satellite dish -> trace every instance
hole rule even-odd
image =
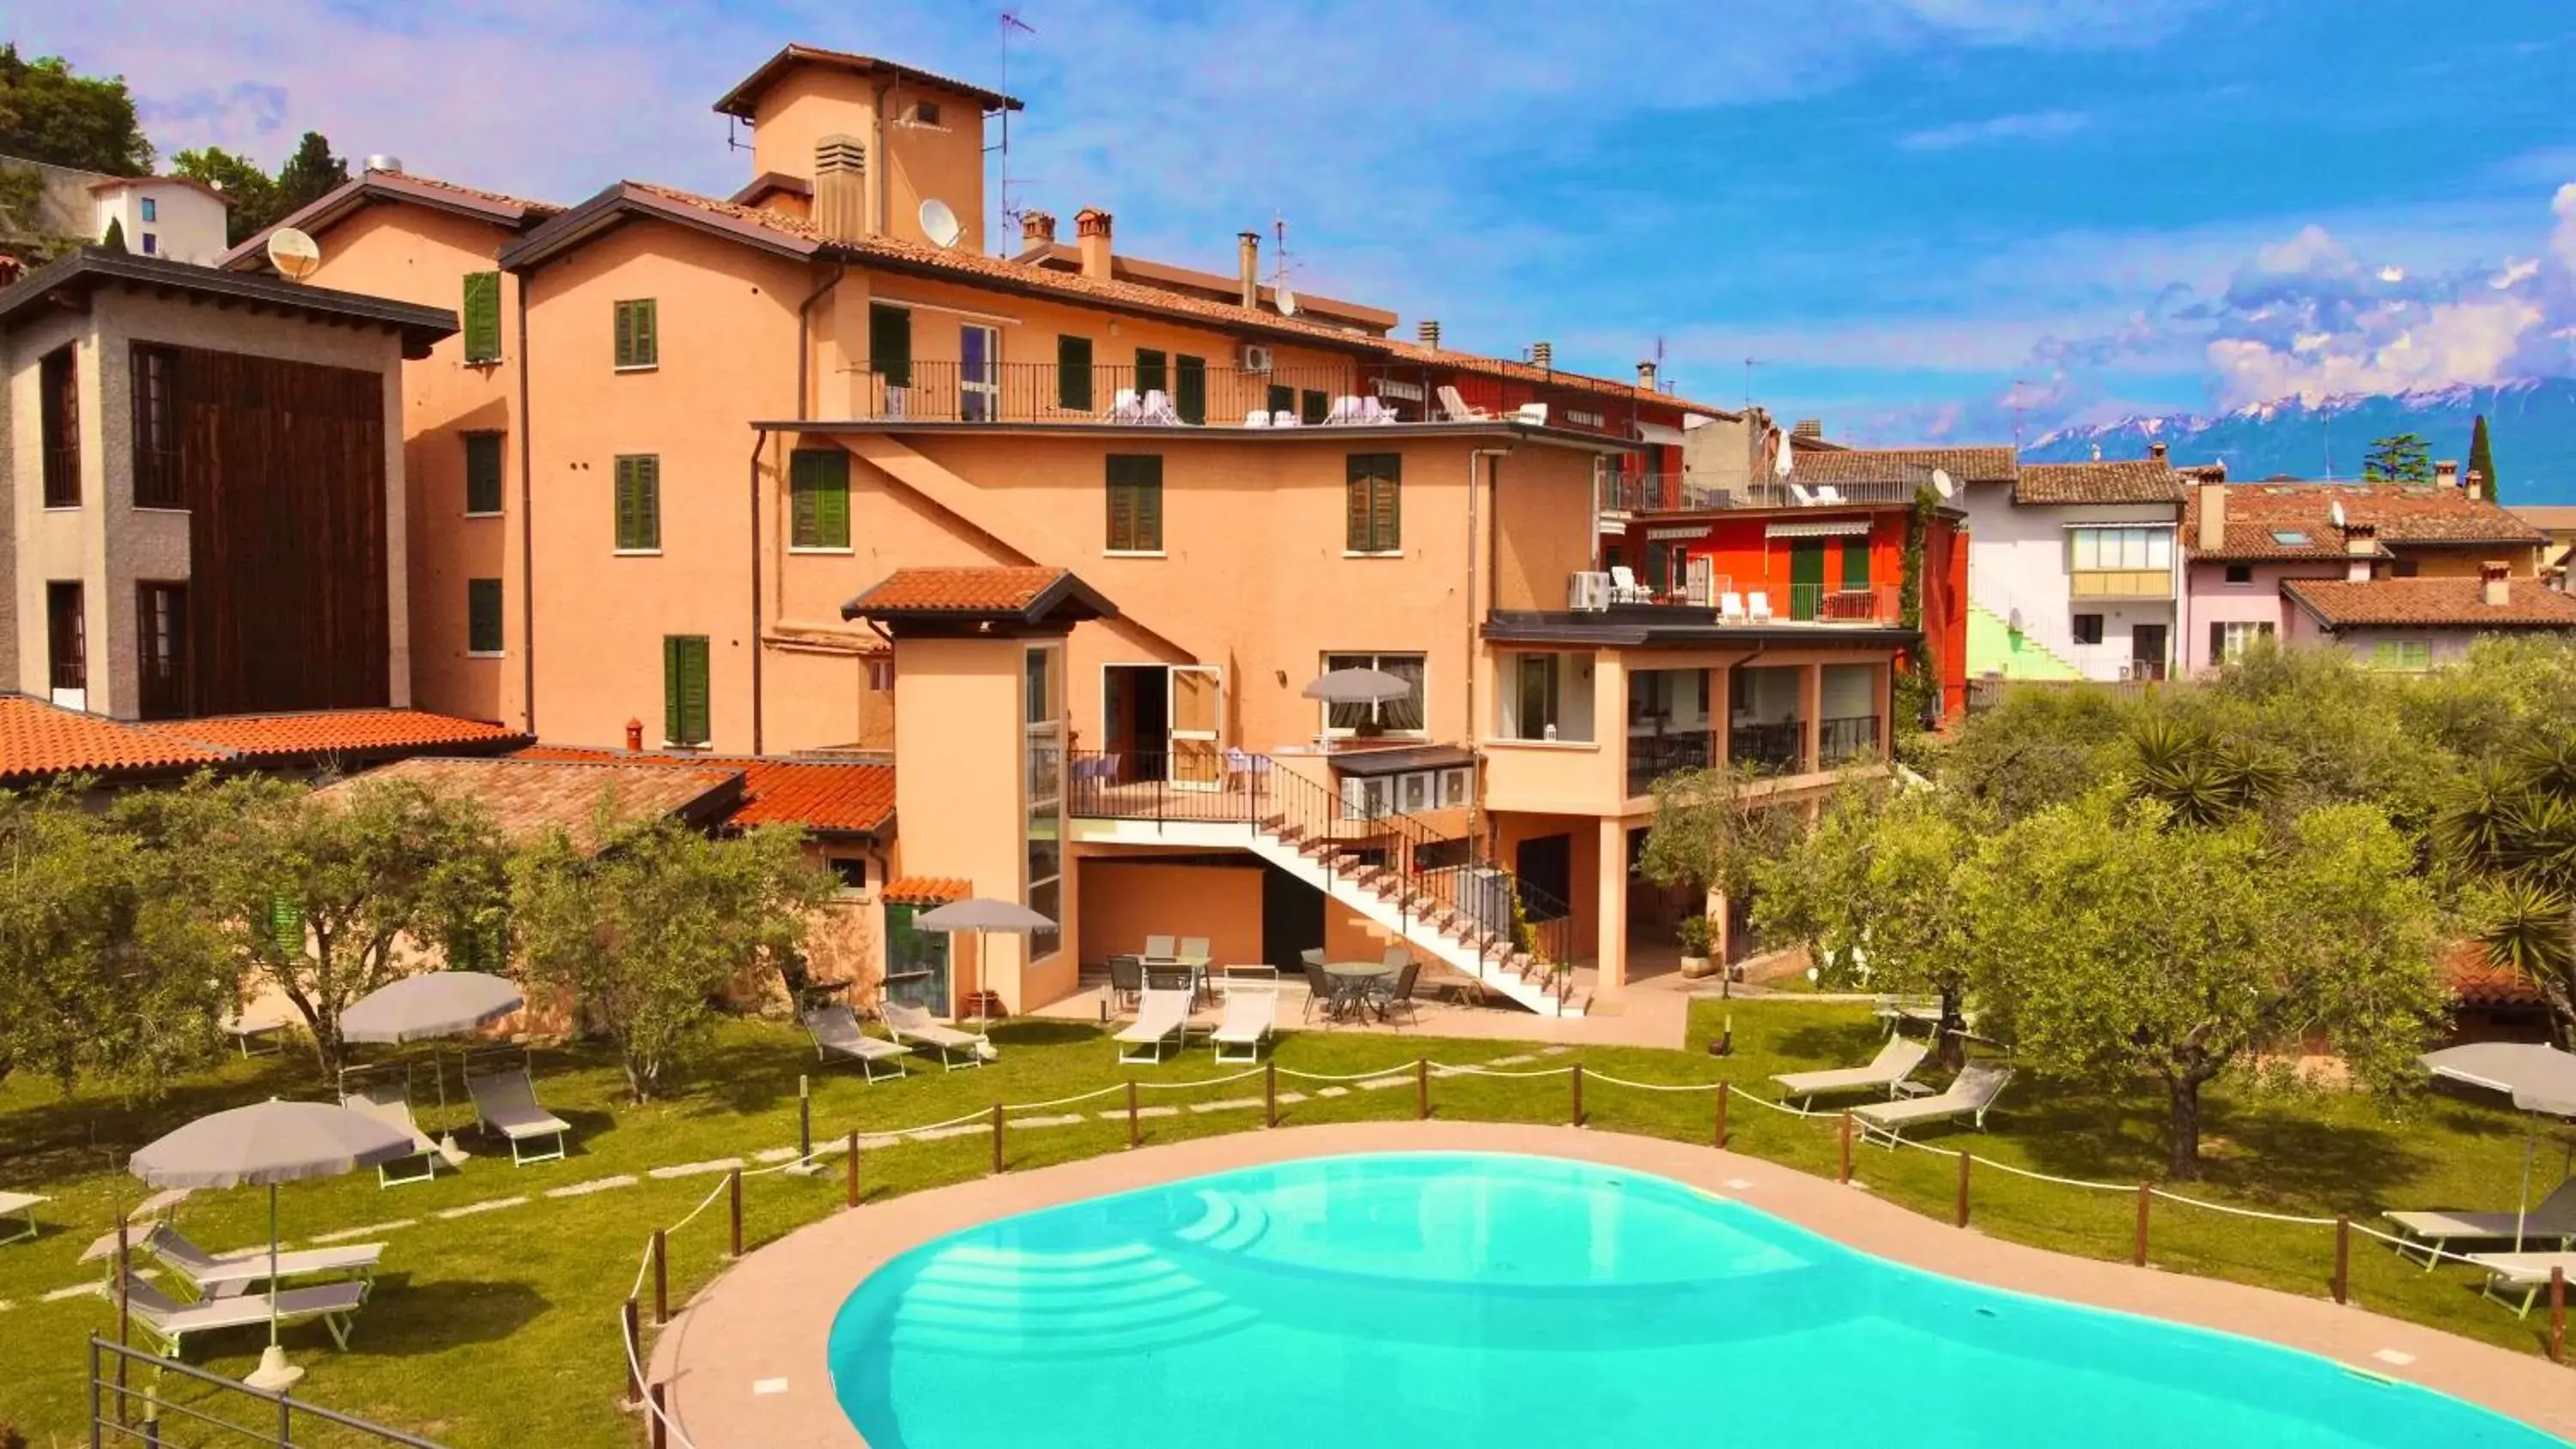
[[[943,249],[953,248],[963,236],[962,225],[953,210],[943,201],[935,197],[922,200],[918,210],[919,222],[926,237],[935,245]]]
[[[1294,293],[1283,278],[1275,287],[1276,302],[1278,309],[1283,316],[1296,316],[1299,310],[1299,304]]]
[[[317,243],[303,231],[290,227],[279,227],[270,234],[265,249],[267,258],[280,274],[290,279],[300,281],[310,276],[321,263],[321,252]]]
[[[1955,487],[1952,477],[1943,469],[1935,468],[1932,474],[1931,481],[1939,496],[1946,500],[1955,497]]]
[[[2330,514],[2332,525],[2340,531],[2346,527],[2346,515],[2340,500],[2334,500],[2330,506]]]

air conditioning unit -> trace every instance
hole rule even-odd
[[[1569,577],[1568,609],[1575,612],[1605,612],[1612,600],[1612,578],[1607,572],[1576,572]]]
[[[1274,361],[1271,348],[1265,345],[1253,343],[1246,343],[1241,346],[1240,362],[1241,370],[1256,373],[1267,373],[1273,371]]]

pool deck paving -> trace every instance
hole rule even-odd
[[[2239,1334],[2322,1355],[2370,1377],[2415,1382],[2576,1441],[2576,1371],[2522,1354],[2317,1298],[2053,1253],[1958,1229],[1856,1190],[1760,1160],[1679,1142],[1556,1126],[1433,1121],[1331,1124],[1225,1135],[1112,1154],[914,1194],[835,1215],[752,1252],[696,1295],[650,1346],[649,1378],[662,1385],[680,1438],[699,1449],[844,1449],[866,1444],[835,1402],[826,1352],[831,1323],[846,1297],[873,1271],[917,1245],[995,1218],[1180,1179],[1288,1160],[1359,1152],[1488,1151],[1559,1157],[1654,1173],[1761,1209],[1863,1252],[1995,1287]]]

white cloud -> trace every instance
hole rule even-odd
[[[1912,132],[1898,139],[1900,149],[1915,151],[1938,151],[1994,142],[2048,140],[2071,136],[2089,128],[2093,119],[2086,113],[2062,110],[2048,110],[2000,115],[1977,120],[1958,122]]]

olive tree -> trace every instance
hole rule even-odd
[[[1673,771],[1653,783],[1656,808],[1638,863],[1646,878],[1666,888],[1684,888],[1742,898],[1755,891],[1761,867],[1795,841],[1799,823],[1794,811],[1771,804],[1769,788],[1747,767],[1725,766]]]

